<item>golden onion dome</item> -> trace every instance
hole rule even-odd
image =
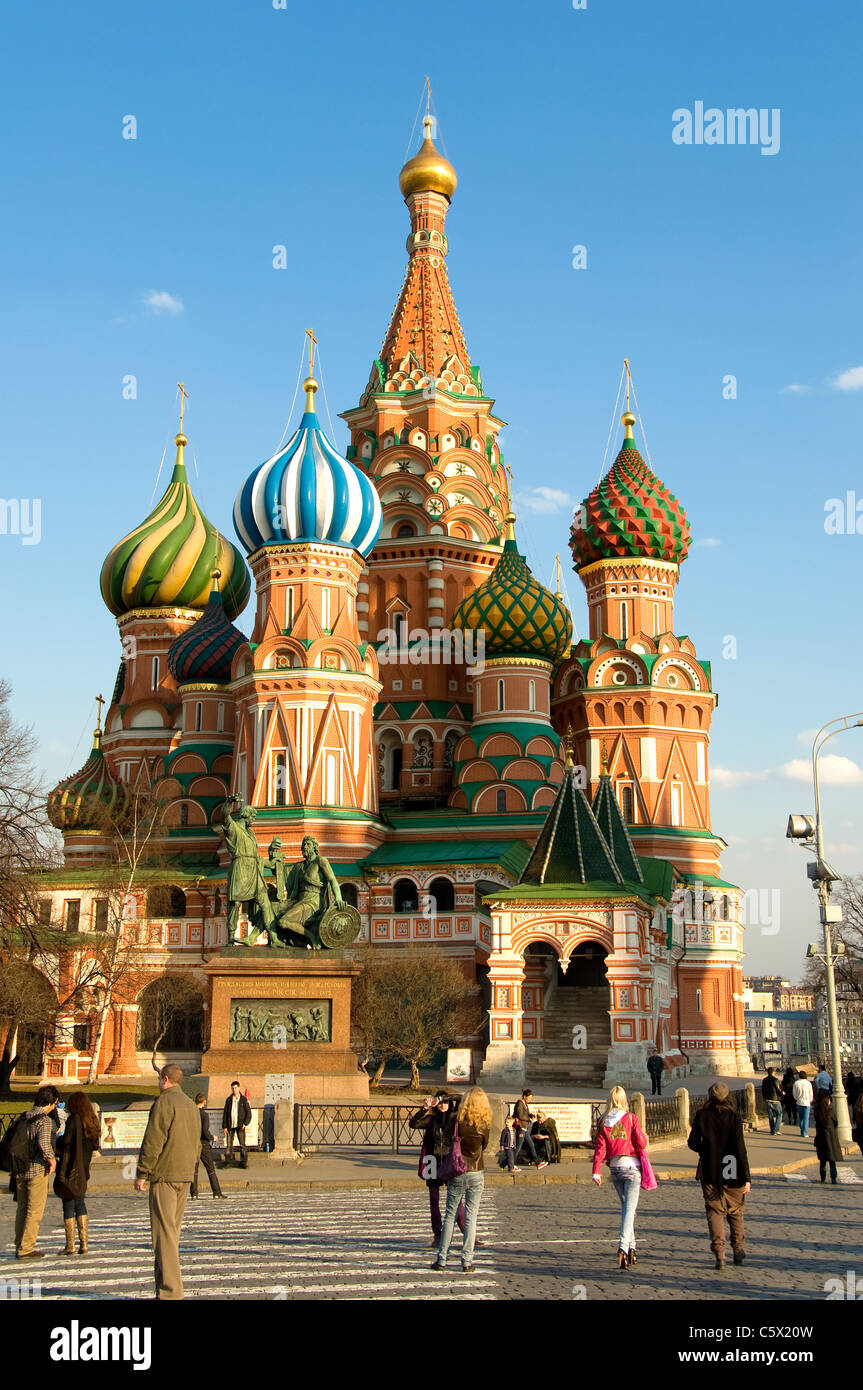
[[[401,191],[406,200],[412,194],[429,191],[440,193],[450,201],[457,185],[457,175],[452,165],[436,148],[431,137],[433,118],[428,114],[424,119],[425,138],[420,149],[402,168],[399,178]]]

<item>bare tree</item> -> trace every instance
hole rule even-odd
[[[361,955],[364,970],[354,985],[353,1023],[363,1042],[367,1062],[372,1055],[378,1064],[372,1083],[378,1082],[388,1061],[400,1056],[410,1064],[412,1089],[420,1088],[420,1066],[427,1066],[437,1052],[478,1031],[483,1017],[479,986],[466,978],[458,963],[433,946],[409,948],[397,956],[380,958],[371,947]]]
[[[201,994],[194,984],[185,977],[177,975],[165,975],[152,984],[147,1006],[148,1015],[144,1023],[147,1042],[151,1049],[151,1064],[154,1071],[158,1072],[157,1053],[176,1020],[185,1016],[192,1010],[201,1007]]]

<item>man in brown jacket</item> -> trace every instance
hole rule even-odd
[[[197,1106],[182,1090],[183,1070],[175,1064],[168,1064],[159,1071],[159,1096],[152,1106],[138,1158],[135,1189],[141,1193],[149,1182],[149,1204],[152,1242],[155,1254],[155,1297],[159,1300],[179,1300],[184,1297],[179,1257],[179,1236],[187,1198],[200,1152],[201,1122]]]

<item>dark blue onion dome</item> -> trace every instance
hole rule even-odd
[[[315,541],[348,547],[368,556],[380,533],[382,518],[381,500],[372,482],[338,451],[321,429],[314,407],[315,380],[311,375],[305,380],[306,407],[299,427],[283,449],[255,469],[240,489],[234,505],[234,526],[249,555],[263,546]]]
[[[243,633],[230,623],[225,611],[222,593],[219,588],[220,571],[216,569],[211,572],[212,587],[208,602],[202,616],[185,632],[176,639],[168,653],[168,669],[180,685],[197,682],[223,684],[230,682],[232,661],[237,651],[247,640]]]

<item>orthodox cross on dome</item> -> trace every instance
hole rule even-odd
[[[558,551],[555,556],[556,568],[556,587],[555,596],[558,600],[562,598],[560,574],[560,555]]]
[[[105,702],[104,697],[100,694],[95,697],[97,705],[97,731],[101,731],[101,727],[102,707]]]
[[[185,399],[187,399],[188,395],[183,382],[178,382],[177,384],[180,395],[180,407],[179,434],[183,435],[183,422]]]
[[[574,766],[574,755],[575,741],[571,723],[570,723],[563,738],[563,742],[566,754],[566,764],[568,768]]]
[[[305,333],[309,340],[308,346],[309,354],[309,375],[313,376],[313,358],[314,348],[317,344],[318,340],[314,334],[312,329],[306,329]]]

